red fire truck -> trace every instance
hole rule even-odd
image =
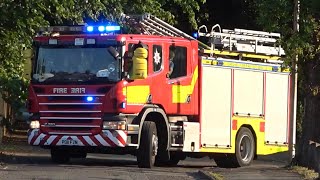
[[[216,25],[209,32],[206,26],[201,26],[195,37],[189,35],[150,14],[136,16],[124,16],[122,20],[123,25],[130,26],[136,32],[129,34],[123,33],[119,26],[107,25],[91,26],[87,25],[71,26],[55,26],[42,28],[34,40],[34,56],[32,60],[32,73],[27,104],[29,112],[32,113],[28,135],[28,144],[50,149],[52,161],[60,163],[68,162],[72,158],[84,158],[90,152],[117,154],[132,154],[137,156],[138,166],[149,168],[155,165],[173,165],[188,157],[200,157],[209,156],[221,167],[232,167],[247,166],[259,155],[265,155],[288,151],[290,104],[290,80],[289,71],[284,66],[281,60],[285,54],[282,48],[275,43],[281,34],[240,29],[228,30]],[[200,39],[204,39],[206,43],[200,42]]]

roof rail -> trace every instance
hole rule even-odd
[[[280,33],[271,33],[262,31],[258,31],[242,29],[237,29],[231,30],[225,29],[221,29],[220,25],[217,24],[212,27],[210,33],[205,25],[200,26],[198,32],[199,37],[206,37],[210,39],[210,50],[212,51],[218,49],[233,51],[238,52],[251,53],[260,54],[270,56],[281,56],[285,55],[285,53],[281,46],[276,44],[280,37]],[[214,30],[218,28],[218,31]]]
[[[210,48],[207,45],[199,41],[193,37],[187,34],[171,25],[160,19],[148,13],[145,14],[141,15],[127,15],[123,14],[121,18],[121,21],[125,24],[130,25],[128,26],[132,27],[140,33],[142,34],[155,35],[159,35],[175,37],[181,37],[192,40],[197,40],[202,48]]]

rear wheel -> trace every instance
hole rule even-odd
[[[255,154],[255,141],[252,133],[249,128],[243,127],[239,130],[239,131],[237,135],[236,140],[235,154],[217,154],[213,155],[215,161],[217,165],[217,166],[225,168],[232,168],[246,166],[250,165],[254,158]]]
[[[145,121],[143,124],[141,133],[140,144],[137,154],[137,156],[138,166],[142,168],[150,168],[154,166],[155,165],[155,161],[158,151],[158,139],[156,125],[154,122],[150,121]]]
[[[52,148],[51,151],[51,160],[56,163],[66,163],[70,161],[70,157],[69,152],[65,151],[62,149]]]
[[[247,166],[251,164],[254,158],[255,154],[255,141],[252,133],[249,128],[243,127],[242,127],[239,132],[237,136],[236,147],[236,151],[235,155],[236,163],[237,166]]]

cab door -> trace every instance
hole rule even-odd
[[[194,73],[195,69],[191,63],[192,51],[191,47],[190,42],[174,42],[176,43],[169,44],[166,48],[168,56],[169,61],[165,64],[167,71],[167,82],[166,84],[168,92],[168,97],[167,99],[168,105],[167,114],[173,114],[186,115],[193,114],[193,110],[195,99],[192,94],[194,93],[195,85],[196,87],[197,74]]]

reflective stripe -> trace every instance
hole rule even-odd
[[[39,130],[32,130],[28,135],[28,143],[31,145],[40,145],[41,141],[41,145],[48,146],[81,146],[98,146],[119,147],[125,147],[127,142],[127,134],[125,131],[121,130],[104,130],[99,134],[92,136],[75,134],[73,135],[65,135],[66,133],[63,135],[51,134],[53,135],[47,134],[35,134],[35,132]],[[77,144],[63,144],[62,141],[67,139],[74,140],[78,142]]]

